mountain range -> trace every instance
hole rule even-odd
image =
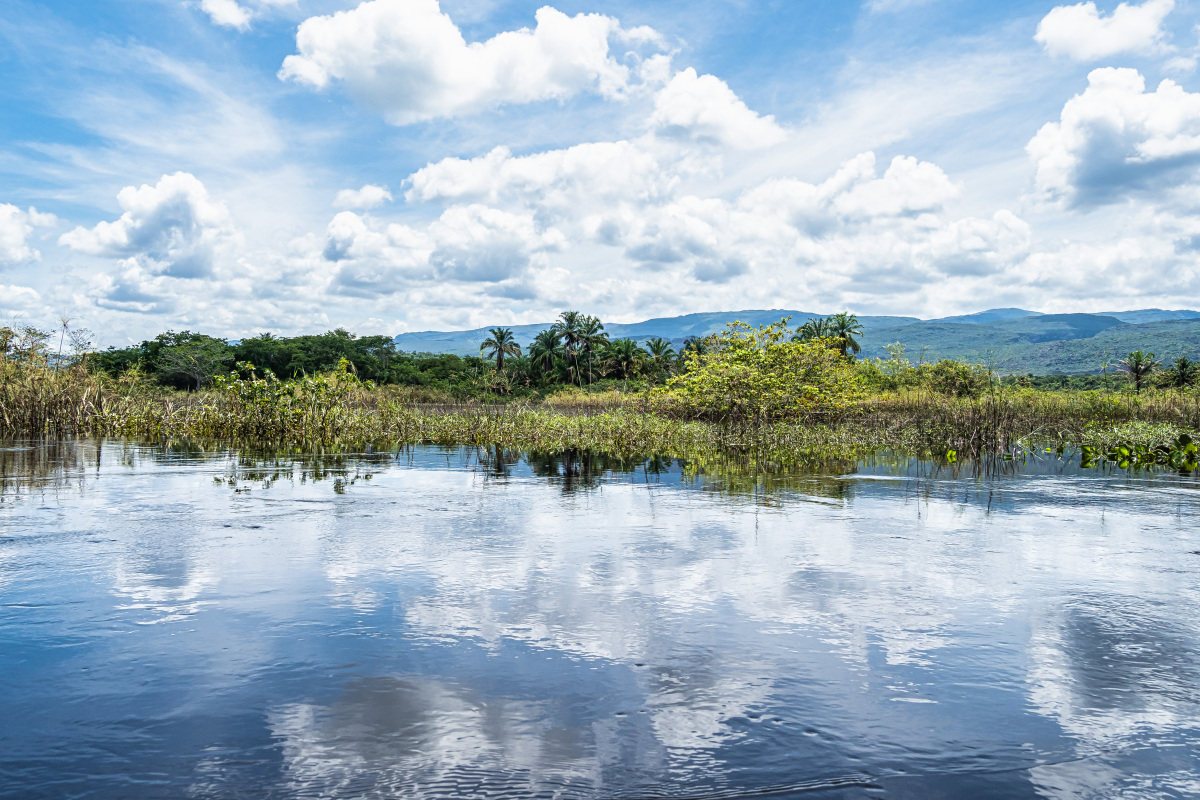
[[[886,357],[885,345],[899,342],[905,346],[907,357],[914,362],[947,358],[987,364],[1000,373],[1087,374],[1100,372],[1102,361],[1114,362],[1133,350],[1150,350],[1166,361],[1183,356],[1200,359],[1200,311],[1151,309],[1091,313],[1047,314],[1016,308],[996,308],[972,314],[927,320],[902,316],[859,316],[864,329],[861,357]],[[757,326],[789,317],[792,328],[822,315],[794,310],[772,309],[697,313],[625,324],[606,322],[605,329],[611,338],[632,338],[641,342],[657,337],[668,339],[678,348],[686,337],[713,334],[735,320]],[[394,337],[398,348],[405,351],[478,355],[480,344],[489,336],[488,327],[470,330],[410,332]],[[553,323],[509,326],[523,346]]]

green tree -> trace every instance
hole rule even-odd
[[[836,346],[843,356],[849,357],[858,354],[861,350],[861,344],[856,340],[864,334],[864,329],[856,315],[845,312],[839,312],[826,320],[828,337],[834,340]]]
[[[537,334],[527,350],[532,369],[544,376],[550,376],[554,371],[556,362],[561,362],[565,357],[565,353],[559,334],[555,329],[551,328]]]
[[[1139,393],[1143,385],[1159,364],[1153,353],[1138,350],[1129,353],[1127,357],[1118,362],[1119,368],[1127,374],[1134,383],[1135,387],[1135,392]]]
[[[658,374],[668,374],[678,355],[669,340],[659,337],[646,340],[647,361]]]
[[[480,352],[488,351],[487,357],[495,359],[497,370],[503,372],[505,356],[521,356],[521,349],[515,338],[511,328],[496,327],[489,330],[490,336],[480,345]]]
[[[917,371],[921,381],[933,391],[957,397],[976,397],[981,394],[987,384],[988,378],[986,370],[982,367],[948,359],[944,359],[932,365],[922,365]]]
[[[604,326],[599,319],[593,316],[585,316],[581,325],[580,344],[583,352],[586,356],[587,374],[589,384],[594,378],[594,370],[596,355],[608,345],[609,341],[608,336],[604,331]]]
[[[687,352],[688,369],[652,395],[665,411],[718,421],[757,422],[827,415],[843,410],[859,396],[854,367],[834,350],[821,343],[789,341],[792,332],[785,321],[756,328],[737,322],[728,325],[724,333],[710,337],[710,351],[703,359],[695,349]]]
[[[229,348],[223,343],[212,341],[193,341],[182,344],[169,346],[160,351],[157,358],[157,368],[160,375],[185,378],[199,391],[219,373],[227,369],[229,364]]]
[[[1200,373],[1200,365],[1184,357],[1179,357],[1167,371],[1169,385],[1176,388],[1186,388],[1192,385]]]
[[[580,353],[584,336],[584,324],[585,317],[579,311],[562,311],[559,319],[552,328],[562,342],[564,357],[573,380],[577,377],[581,389],[583,384],[582,373],[580,369]]]
[[[795,333],[792,337],[792,341],[806,342],[810,342],[830,337],[828,320],[824,318],[818,317],[807,320],[797,328]]]
[[[635,376],[645,359],[646,353],[633,339],[626,338],[613,341],[603,350],[604,358],[604,366],[609,373],[621,378],[627,383],[630,378]]]

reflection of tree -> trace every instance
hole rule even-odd
[[[63,487],[71,483],[80,484],[89,465],[98,465],[102,450],[101,445],[73,440],[51,440],[11,442],[0,441],[0,502],[8,495],[18,495]]]

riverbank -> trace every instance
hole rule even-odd
[[[659,394],[564,391],[539,401],[460,401],[428,390],[374,386],[342,372],[289,381],[227,379],[200,393],[168,390],[132,375],[116,380],[77,368],[10,371],[0,388],[0,434],[10,436],[104,436],[139,440],[217,440],[281,446],[325,446],[351,443],[466,445],[549,452],[587,450],[630,459],[650,456],[751,455],[757,459],[785,461],[819,456],[854,457],[884,449],[928,457],[993,455],[1050,447],[1089,447],[1104,451],[1117,446],[1161,446],[1200,429],[1200,396],[1191,391],[1043,391],[1027,388],[998,388],[977,397],[956,397],[912,389],[862,395],[841,410],[780,421],[717,421],[689,418]]]

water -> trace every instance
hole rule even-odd
[[[596,462],[574,471],[553,460],[426,450],[333,458],[252,459],[119,445],[8,443],[0,457],[0,796],[16,798],[692,797],[1087,798],[1194,797],[1200,794],[1200,491],[1191,477],[1077,470],[1052,461],[986,479],[901,461],[847,468],[847,473],[775,478],[767,489],[744,479],[688,479],[674,463],[619,474]]]

